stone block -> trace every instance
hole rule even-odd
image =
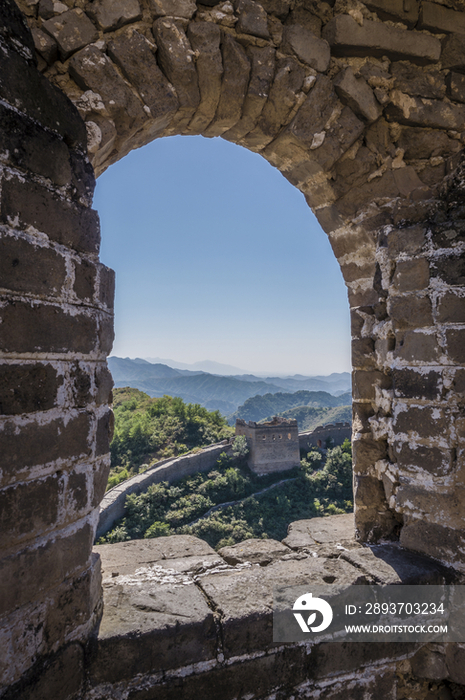
[[[98,264],[99,276],[99,301],[111,310],[113,310],[115,293],[115,273],[112,269],[105,266],[106,265]]]
[[[28,170],[49,179],[55,184],[61,187],[70,183],[72,179],[72,175],[68,148],[59,136],[44,130],[34,122],[20,114],[9,109],[5,105],[0,105],[0,148],[3,153],[8,153],[8,163],[23,170]]]
[[[93,534],[93,529],[88,523],[84,523],[72,534],[66,532],[62,533],[55,533],[55,538],[42,543],[36,547],[32,546],[5,558],[0,563],[0,614],[11,611],[43,595],[43,593],[67,579],[74,572],[78,572],[88,567],[90,557]]]
[[[56,419],[44,424],[39,424],[32,422],[22,426],[20,434],[15,432],[16,424],[5,422],[2,433],[2,441],[3,449],[0,457],[3,473],[3,480],[5,484],[11,483],[19,473],[27,475],[32,467],[50,464],[57,460],[76,459],[90,456],[89,437],[91,425],[90,419],[85,411],[67,421],[66,426],[62,419]]]
[[[402,368],[402,369],[392,369],[392,380],[394,391],[394,396],[398,398],[408,398],[435,401],[440,400],[442,393],[442,377],[441,373],[433,370],[426,371],[422,368],[421,370]]]
[[[376,386],[379,389],[389,389],[391,386],[391,380],[387,375],[379,371],[373,371],[355,370],[352,375],[353,397],[354,401],[363,400],[374,400],[376,396]]]
[[[22,364],[11,363],[5,364],[0,364],[0,415],[16,415],[48,410],[54,407],[57,401],[57,392],[63,381],[62,377],[58,377],[56,369],[49,364],[32,363]]]
[[[92,352],[96,346],[97,336],[96,320],[93,316],[82,313],[71,314],[54,305],[36,305],[29,302],[17,302],[7,304],[0,308],[0,342],[3,346],[5,352],[14,353],[59,353],[78,352],[86,354]]]
[[[376,13],[382,20],[389,20],[406,24],[409,28],[413,28],[417,23],[419,15],[419,4],[418,0],[410,0],[406,2],[403,0],[368,0],[364,3],[368,8]]]
[[[0,241],[0,275],[2,287],[13,292],[52,296],[60,295],[67,276],[66,267],[64,258],[53,250],[42,246],[37,246],[21,237],[4,236]]]
[[[354,369],[371,369],[374,367],[376,359],[374,341],[372,338],[359,338],[352,340],[352,346],[351,344],[352,352],[352,365]]]
[[[388,658],[393,659],[404,656],[406,652],[416,649],[416,645],[405,643],[394,643],[390,642],[365,644],[361,643],[350,643],[340,642],[336,643],[321,643],[314,646],[308,659],[309,673],[310,677],[318,679],[328,679],[342,673],[356,672],[365,667],[370,666],[377,662]]]
[[[450,417],[447,412],[439,408],[427,406],[408,406],[408,410],[398,412],[393,420],[393,428],[395,433],[414,433],[421,438],[434,438],[440,436],[446,436],[449,431]]]
[[[157,59],[162,70],[175,89],[178,97],[180,107],[177,114],[180,121],[178,127],[180,129],[184,128],[189,122],[200,103],[200,94],[196,69],[193,60],[192,48],[182,27],[181,22],[168,18],[161,18],[154,21],[153,30],[158,49]]]
[[[98,322],[98,331],[97,335],[98,341],[97,347],[98,351],[106,357],[110,354],[112,348],[115,335],[114,330],[114,320],[112,315],[101,313]]]
[[[105,32],[117,29],[125,24],[139,20],[142,16],[141,8],[138,0],[94,0],[86,9],[87,14],[93,19],[98,28]]]
[[[455,466],[453,453],[449,450],[445,450],[435,446],[430,446],[420,445],[416,447],[412,447],[406,443],[395,446],[397,462],[399,468],[409,470],[415,473],[419,470],[423,470],[435,476],[445,476],[453,471]]]
[[[403,477],[397,491],[396,498],[399,508],[403,509],[404,515],[411,515],[422,518],[428,522],[444,524],[455,530],[461,530],[463,523],[463,511],[465,503],[465,489],[456,484],[448,488],[440,487],[432,491],[431,486],[422,484],[417,485],[416,480]]]
[[[62,136],[69,147],[78,148],[86,153],[87,141],[85,126],[77,110],[70,102],[66,95],[52,84],[32,65],[28,63],[15,51],[6,53],[0,65],[0,80],[2,99],[41,125]],[[21,89],[24,84],[28,86],[27,90]]]
[[[396,264],[395,271],[392,282],[396,290],[400,292],[417,291],[425,289],[429,284],[429,262],[424,258],[417,258],[412,260],[400,261]]]
[[[317,210],[314,212],[317,219],[323,230],[328,234],[334,231],[336,231],[343,226],[344,221],[335,206],[331,205]]]
[[[189,19],[195,14],[197,7],[194,0],[150,0],[149,5],[151,14],[155,18],[166,16]]]
[[[442,44],[441,62],[442,68],[457,71],[460,73],[465,73],[465,36],[458,34],[450,34],[443,39]]]
[[[220,96],[214,120],[206,130],[205,135],[211,137],[220,135],[235,125],[241,117],[243,104],[247,90],[251,70],[250,62],[245,51],[240,44],[229,35],[225,35],[222,39],[221,47],[223,66],[223,76]]]
[[[390,101],[385,110],[388,119],[392,121],[396,121],[402,124],[425,127],[452,130],[460,130],[465,118],[465,106],[444,102],[441,100],[422,100],[421,98],[409,96],[398,90],[392,90],[390,97]]]
[[[447,94],[452,100],[462,102],[460,103],[465,103],[465,76],[458,73],[452,71],[448,74],[446,78]]]
[[[100,96],[108,113],[114,120],[117,130],[129,130],[136,129],[144,124],[147,118],[141,101],[135,93],[126,83],[118,72],[110,59],[95,46],[90,45],[80,51],[71,58],[69,65],[69,74],[83,90],[91,90]]]
[[[465,323],[465,298],[458,295],[453,292],[447,292],[439,299],[437,311],[437,320],[441,323]]]
[[[252,46],[247,48],[247,54],[251,64],[251,71],[249,83],[242,110],[242,117],[231,129],[223,134],[223,138],[227,140],[236,142],[240,139],[248,134],[256,125],[269,97],[271,87],[275,73],[276,53],[272,47],[267,47],[261,48]]]
[[[352,417],[353,432],[362,433],[371,433],[371,426],[369,422],[369,419],[374,416],[374,410],[371,404],[363,403],[353,402],[352,407],[353,419]]]
[[[462,569],[465,560],[464,553],[464,539],[463,530],[455,530],[443,525],[431,522],[427,520],[410,517],[404,517],[404,525],[401,531],[400,538],[400,544],[407,549],[419,552],[431,557],[447,562],[452,566],[458,566]]]
[[[42,26],[45,31],[52,36],[57,43],[60,55],[62,61],[66,60],[71,55],[85,46],[97,40],[99,36],[98,31],[87,16],[82,9],[77,8],[70,10],[43,22]]]
[[[316,70],[322,73],[326,72],[329,66],[330,58],[330,48],[327,41],[317,36],[309,29],[299,24],[287,24],[284,29],[283,39],[284,47],[291,50],[302,61]]]
[[[114,416],[112,411],[108,410],[105,415],[98,420],[96,444],[96,455],[99,456],[109,453],[109,444],[112,438],[114,429]]]
[[[86,472],[74,470],[68,476],[65,491],[65,504],[66,520],[69,522],[77,519],[77,514],[84,515],[89,506],[89,495],[87,481],[87,476]]]
[[[391,231],[387,237],[387,242],[388,254],[391,259],[396,258],[400,252],[409,255],[415,255],[421,252],[426,242],[426,231],[424,227],[420,226],[412,226]]]
[[[95,373],[95,380],[96,392],[95,401],[97,405],[99,405],[111,403],[111,394],[114,383],[111,373],[108,368],[106,362],[104,363],[99,363],[96,368]]]
[[[213,615],[201,591],[194,585],[179,585],[148,580],[140,576],[133,576],[134,581],[129,586],[118,582],[118,578],[106,582],[104,589],[104,612],[100,627],[97,651],[90,662],[90,680],[95,684],[109,681],[114,683],[123,679],[131,679],[139,673],[148,673],[177,668],[216,658],[217,636]]]
[[[380,460],[385,459],[387,455],[387,447],[385,441],[378,441],[373,439],[370,434],[366,434],[358,438],[353,438],[352,450],[353,456],[354,473],[359,474],[365,474],[373,468],[375,463]]]
[[[461,685],[465,684],[465,648],[463,644],[447,644],[445,647],[446,663],[450,680]]]
[[[449,155],[460,150],[459,140],[451,139],[443,131],[430,131],[423,128],[406,126],[402,130],[400,138],[397,142],[397,145],[404,150],[404,156],[407,160],[426,159],[433,157]]]
[[[319,544],[336,544],[339,542],[354,539],[354,517],[352,513],[341,515],[334,515],[323,518],[313,518],[304,520],[294,521],[289,525],[287,537],[283,541],[284,544],[294,550],[313,548]]]
[[[172,117],[176,114],[179,104],[174,88],[168,81],[158,66],[155,57],[148,41],[142,34],[135,31],[130,34],[122,34],[112,39],[108,46],[108,52],[110,57],[119,67],[127,79],[138,91],[141,98],[150,109],[151,118],[155,120],[157,129],[161,133],[168,125]],[[153,126],[151,126],[151,133],[153,133]]]
[[[437,361],[440,355],[440,351],[436,334],[431,334],[413,331],[408,331],[396,334],[396,343],[394,353],[395,357],[406,361],[423,362],[428,363]]]
[[[260,3],[268,14],[275,15],[281,19],[285,19],[288,14],[290,10],[291,4],[291,0],[260,0]]]
[[[248,34],[269,40],[270,36],[268,29],[267,14],[261,4],[252,0],[235,0],[235,8],[238,15],[238,21],[235,28],[237,32]]]
[[[249,569],[229,572],[223,575],[209,574],[202,577],[200,585],[210,601],[222,612],[223,647],[226,658],[252,653],[257,650],[264,651],[277,646],[272,640],[272,615],[273,587],[307,585],[329,582],[344,586],[366,581],[354,567],[340,560],[316,558],[310,556],[305,559],[278,561],[265,567],[253,566]]]
[[[71,365],[70,372],[71,385],[72,395],[74,403],[74,407],[83,408],[87,407],[88,404],[92,402],[92,385],[91,374],[86,366],[76,361]]]
[[[286,122],[296,102],[297,94],[301,89],[305,76],[304,70],[295,59],[291,58],[276,60],[276,72],[269,92],[269,96],[256,126],[244,139],[244,145],[253,148],[261,148],[270,143]]]
[[[366,81],[361,77],[356,79],[353,70],[350,66],[339,72],[334,81],[334,85],[337,93],[341,100],[351,108],[353,112],[369,123],[376,121],[381,115],[382,109],[375,97],[373,91]]]
[[[456,33],[465,34],[465,17],[462,11],[458,12],[438,4],[435,2],[423,1],[421,8],[418,29],[423,29],[441,34],[446,33]]]
[[[428,297],[422,297],[411,294],[407,296],[395,297],[390,297],[390,314],[395,328],[401,328],[429,326],[433,325],[431,301]]]
[[[450,359],[457,364],[465,364],[465,329],[447,329],[446,334],[447,352]]]
[[[92,498],[91,503],[92,507],[97,508],[100,504],[104,496],[110,471],[110,460],[102,460],[102,462],[95,464],[94,463],[92,477],[93,481]]]
[[[250,539],[231,546],[224,547],[218,550],[218,554],[229,564],[233,566],[239,563],[248,562],[262,566],[266,566],[274,561],[280,559],[285,555],[290,553],[289,548],[277,541],[270,539],[263,540],[261,539]]]
[[[188,25],[188,37],[193,51],[197,53],[196,65],[200,94],[200,104],[189,126],[189,131],[201,133],[212,121],[215,115],[220,97],[223,71],[223,61],[220,48],[221,36],[220,28],[216,24],[209,22],[195,22]]]
[[[441,44],[437,38],[421,33],[395,28],[382,23],[365,20],[362,27],[349,15],[342,14],[333,18],[323,29],[322,37],[329,42],[332,49],[332,53],[337,56],[368,56],[381,57],[386,56],[392,60],[407,60],[422,65],[438,62],[441,52]]]
[[[448,285],[457,286],[461,286],[465,285],[465,260],[462,255],[434,260],[432,264],[432,268],[431,277],[437,277]]]
[[[79,299],[90,302],[93,300],[96,286],[96,269],[95,265],[86,259],[82,258],[79,263],[75,263],[74,267],[75,277],[73,288],[73,290]]]
[[[0,549],[7,549],[19,543],[35,537],[38,532],[43,532],[51,528],[56,522],[58,514],[59,499],[64,487],[63,479],[54,475],[43,479],[16,485],[0,490]]]
[[[34,45],[36,50],[48,64],[53,64],[58,57],[58,47],[56,41],[51,36],[40,29],[36,28],[32,28],[32,33],[34,41]]]
[[[396,88],[402,92],[411,95],[418,96],[430,99],[442,99],[445,95],[446,88],[443,75],[437,70],[432,70],[426,71],[408,62],[396,62],[391,64],[390,69]]]
[[[98,214],[94,211],[85,207],[75,205],[61,199],[54,193],[48,189],[36,183],[22,181],[17,177],[2,181],[2,196],[0,212],[0,221],[5,224],[14,222],[17,228],[26,228],[30,226],[48,235],[50,239],[79,251],[93,253],[98,252],[100,243],[100,231]]]
[[[31,674],[29,679],[20,681],[17,685],[12,687],[10,697],[19,697],[23,700],[49,700],[53,698],[65,698],[69,700],[79,700],[82,696],[84,681],[84,651],[80,644],[74,643],[50,656],[43,664],[39,674]]]

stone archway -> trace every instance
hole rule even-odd
[[[96,0],[90,3],[70,2],[53,13],[44,2],[28,10],[43,73],[72,99],[86,122],[90,155],[97,173],[129,151],[165,134],[220,136],[261,154],[303,193],[330,239],[347,284],[353,322],[355,499],[357,528],[362,539],[372,541],[401,532],[402,543],[452,562],[451,542],[459,547],[460,507],[443,532],[447,500],[453,491],[462,505],[461,450],[457,411],[450,400],[461,380],[452,365],[462,362],[460,323],[464,320],[461,296],[461,236],[443,189],[456,193],[459,180],[453,181],[465,133],[464,20],[454,3],[393,3],[382,0],[292,3],[287,0],[241,1],[198,5],[189,0],[118,3]],[[428,519],[428,536],[419,536],[418,525]],[[436,491],[434,504],[427,492]]]
[[[28,650],[21,652],[13,633],[9,654],[16,664],[6,677],[8,684],[31,670],[39,656],[88,637],[99,604],[98,573],[89,553],[108,462],[109,382],[104,363],[111,346],[112,274],[98,262],[98,220],[90,208],[94,180],[84,153],[86,122],[88,151],[97,173],[133,149],[164,135],[182,133],[224,137],[261,154],[303,193],[328,235],[348,288],[353,327],[354,459],[356,526],[361,541],[374,542],[387,537],[463,570],[465,563],[463,520],[465,494],[463,404],[465,377],[463,173],[462,151],[465,128],[465,25],[460,0],[392,2],[385,0],[290,3],[286,0],[253,0],[197,5],[191,0],[72,1],[17,0],[32,29],[40,69],[59,91],[36,72],[31,40],[10,2],[5,2],[2,40],[7,58],[1,76],[3,132],[11,134],[2,151],[1,217],[6,284],[1,309],[2,367],[8,375],[2,385],[5,478],[1,494],[6,504],[5,580],[13,594],[4,598],[11,631],[34,613],[38,622]],[[68,600],[67,624],[40,631],[65,604]],[[59,557],[60,575],[47,579],[47,563]],[[26,397],[17,386],[24,380],[34,388]],[[28,584],[20,590],[13,582],[28,573]],[[83,651],[68,652],[78,667]]]

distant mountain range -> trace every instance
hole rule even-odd
[[[206,372],[199,369],[173,368],[162,362],[152,362],[138,358],[134,359],[126,358],[110,357],[108,363],[117,387],[129,386],[145,392],[154,398],[166,394],[180,397],[187,402],[201,404],[209,410],[218,410],[225,415],[230,415],[249,398],[268,394],[300,392],[300,390],[326,393],[334,397],[351,389],[350,373],[333,374],[328,377],[306,377],[302,375],[296,375],[292,377],[260,377],[250,374],[224,375]],[[335,406],[342,404],[338,403],[324,403],[315,405]],[[216,363],[205,362],[194,365],[213,364],[217,367],[225,367]],[[297,405],[293,403],[280,410],[286,410]],[[226,366],[229,369],[238,369]]]
[[[232,426],[237,418],[258,422],[267,419],[275,415],[281,415],[290,418],[297,418],[297,415],[289,415],[292,409],[296,410],[309,407],[316,408],[332,408],[351,405],[351,394],[347,393],[337,396],[322,391],[314,392],[305,390],[292,393],[268,393],[264,395],[249,397],[227,420]],[[306,413],[309,417],[313,411],[303,411],[302,415]],[[303,427],[299,424],[299,430],[308,429]]]

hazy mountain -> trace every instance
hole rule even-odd
[[[351,404],[351,394],[347,393],[337,397],[326,392],[299,391],[294,393],[269,393],[259,396],[254,396],[246,400],[228,419],[230,424],[234,424],[236,418],[241,418],[247,421],[260,421],[265,419],[274,415],[279,415],[286,411],[293,408],[305,406],[334,408],[340,406],[346,406]]]
[[[185,370],[205,372],[207,373],[225,376],[244,374],[244,370],[236,367],[208,360],[201,361],[191,364],[174,361],[170,359],[158,358],[146,358],[147,361],[151,363],[162,363],[172,368]]]

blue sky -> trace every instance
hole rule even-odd
[[[229,364],[254,372],[320,374],[350,370],[349,315],[346,288],[328,240],[299,191],[260,156],[219,138],[178,136],[160,139],[129,154],[99,177],[93,206],[100,212],[102,231],[101,261],[116,270],[115,343],[111,354],[126,357],[163,357],[189,363],[207,359]]]

